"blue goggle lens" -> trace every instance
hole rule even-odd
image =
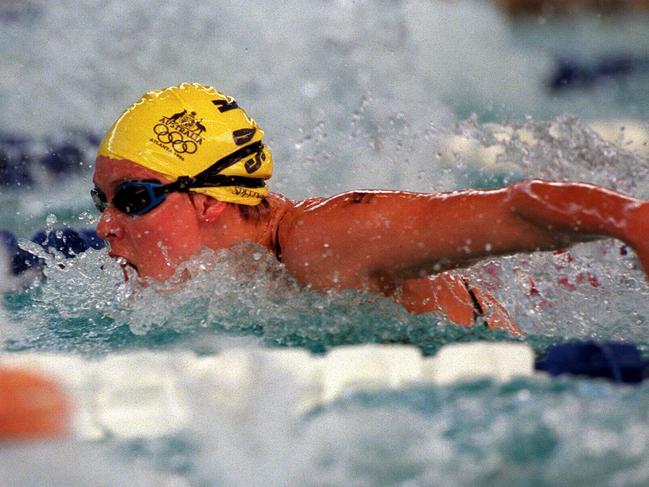
[[[130,216],[139,216],[149,212],[161,204],[165,199],[168,193],[164,189],[165,185],[157,181],[127,181],[117,186],[112,204],[118,210]],[[108,206],[107,196],[99,188],[94,188],[91,192],[92,199],[97,209],[102,213]]]

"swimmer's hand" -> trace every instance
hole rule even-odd
[[[626,242],[629,243],[634,250],[642,266],[647,278],[649,279],[649,202],[641,202],[628,210],[628,215],[625,222]]]

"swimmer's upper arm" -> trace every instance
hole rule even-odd
[[[417,277],[468,264],[483,256],[551,245],[553,239],[546,231],[517,217],[509,206],[506,190],[427,194],[378,191],[361,191],[346,193],[324,200],[311,200],[290,210],[278,228],[278,236],[282,251],[283,261],[287,268],[301,283],[321,289],[366,287],[372,290],[388,292],[402,280]]]
[[[341,288],[357,288],[367,285],[367,273],[363,265],[363,257],[358,258],[358,247],[363,245],[363,240],[368,237],[366,232],[357,233],[354,229],[363,213],[369,213],[369,208],[347,211],[347,207],[355,202],[359,193],[348,193],[327,199],[321,198],[307,200],[290,209],[281,221],[278,230],[278,238],[282,253],[282,260],[291,274],[302,284],[312,286],[318,289]]]
[[[302,283],[319,289],[342,288],[366,288],[377,291],[387,291],[400,279],[419,275],[414,268],[421,269],[422,274],[432,272],[434,264],[426,265],[439,259],[446,249],[435,249],[445,232],[441,229],[433,229],[443,224],[443,219],[435,216],[430,206],[431,196],[412,193],[356,191],[339,195],[325,200],[310,200],[296,206],[285,216],[279,229],[278,235],[282,251],[282,259],[288,270]]]

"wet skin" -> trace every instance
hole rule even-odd
[[[172,276],[177,265],[207,247],[214,249],[225,248],[244,240],[257,242],[273,252],[280,248],[283,262],[287,269],[301,284],[318,290],[363,289],[391,296],[412,312],[443,310],[450,316],[458,303],[463,303],[465,315],[471,296],[457,297],[458,284],[455,279],[426,277],[469,265],[484,257],[567,247],[574,243],[605,237],[621,239],[635,248],[646,269],[649,253],[643,237],[648,234],[648,203],[597,187],[579,183],[553,183],[541,181],[524,181],[499,190],[427,194],[383,191],[350,192],[329,198],[314,198],[295,204],[278,195],[269,197],[270,210],[259,220],[243,218],[235,205],[220,202],[200,194],[171,193],[164,203],[145,215],[133,218],[110,207],[102,214],[97,229],[98,235],[110,243],[111,255],[123,257],[136,268],[140,276],[163,280]],[[126,160],[119,161],[98,157],[93,181],[111,200],[116,186],[124,180],[151,179],[168,182],[156,173]],[[482,300],[489,302],[489,296],[482,293]],[[456,297],[435,299],[445,294]]]
[[[169,195],[164,204],[159,206],[143,217],[131,217],[113,208],[108,208],[102,215],[97,227],[97,233],[104,239],[110,242],[110,255],[114,257],[122,257],[135,267],[141,276],[149,276],[158,280],[165,280],[173,274],[177,265],[198,252],[202,246],[198,236],[199,223],[195,215],[194,208],[186,195],[174,193]],[[115,161],[109,164],[97,161],[94,180],[97,187],[104,191],[109,201],[113,199],[115,187],[124,180],[153,179],[163,182],[167,181],[151,171],[124,161]]]

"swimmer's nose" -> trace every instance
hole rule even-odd
[[[108,241],[123,238],[124,234],[124,231],[120,216],[114,212],[112,208],[107,208],[102,214],[97,225],[96,231],[98,236],[103,239]]]

